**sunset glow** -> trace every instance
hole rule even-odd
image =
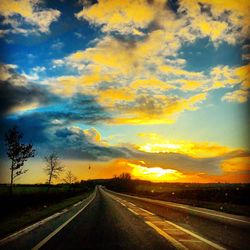
[[[172,169],[163,169],[159,167],[146,167],[130,163],[127,164],[131,167],[132,167],[132,169],[131,174],[133,178],[135,178],[152,181],[157,182],[172,181],[176,181],[176,180],[180,181],[184,176],[182,173],[176,170]]]
[[[193,157],[201,158],[210,157],[214,157],[222,155],[227,153],[231,151],[228,147],[222,146],[212,143],[205,143],[207,142],[201,143],[182,142],[176,143],[148,143],[139,147],[139,150],[151,153],[177,153],[189,155]]]

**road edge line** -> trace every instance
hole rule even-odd
[[[56,218],[61,215],[67,212],[72,207],[78,205],[88,198],[89,196],[88,197],[79,202],[78,202],[63,209],[49,216],[34,223],[19,230],[1,239],[0,240],[0,246],[21,236],[24,234],[28,233],[43,224],[51,220]]]
[[[155,225],[149,221],[145,221],[146,224],[152,228],[159,234],[162,236],[168,241],[178,250],[188,250],[188,248],[187,248],[168,234]]]
[[[130,195],[113,191],[111,190],[107,190],[109,191],[116,194],[127,197],[142,200],[148,202],[154,203],[160,205],[171,207],[175,208],[176,209],[191,211],[196,215],[200,216],[201,217],[206,217],[201,215],[202,214],[209,215],[215,218],[212,218],[214,221],[216,217],[217,219],[217,221],[221,218],[225,219],[229,221],[234,221],[239,222],[245,224],[250,224],[250,221],[232,217],[225,215],[220,214],[216,214],[216,212],[221,212],[219,211],[201,207],[193,207],[190,205],[178,203],[170,202],[162,200],[159,200],[151,198],[142,197],[134,195]],[[240,215],[239,216],[248,218],[248,217]],[[202,211],[204,210],[209,210],[207,211]],[[232,214],[234,216],[238,216],[233,214]]]
[[[95,199],[96,195],[96,189],[94,195],[92,198],[88,203],[75,214],[65,222],[56,229],[42,240],[36,245],[30,250],[37,250],[39,249],[45,244],[54,236],[60,231],[69,223],[78,215]]]

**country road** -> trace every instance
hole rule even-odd
[[[240,221],[239,217],[231,224],[226,221],[219,221],[200,216],[194,213],[190,213],[168,208],[161,204],[154,203],[150,201],[111,192],[101,187],[97,187],[93,195],[65,212],[49,220],[29,228],[6,239],[0,241],[0,249],[95,249],[194,249],[248,249],[249,245],[249,223]]]

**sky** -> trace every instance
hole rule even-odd
[[[4,135],[8,129],[15,125],[24,133],[24,143],[32,143],[36,151],[36,157],[27,161],[24,166],[30,171],[16,179],[16,183],[46,183],[44,156],[56,151],[64,165],[80,180],[100,178],[110,178],[125,172],[131,173],[133,179],[174,182],[224,182],[229,183],[250,181],[250,160],[248,125],[250,54],[250,2],[246,0],[233,1],[209,0],[77,0],[0,0],[0,138],[0,182],[9,183],[10,165],[4,144]]]

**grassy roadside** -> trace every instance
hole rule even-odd
[[[74,204],[86,198],[90,195],[90,192],[85,192],[85,193],[65,199],[57,203],[52,204],[47,206],[48,207],[30,208],[25,210],[25,212],[18,213],[18,212],[10,214],[3,218],[0,222],[0,239],[25,227],[30,225],[55,213],[73,205]]]
[[[146,195],[138,193],[127,193],[127,194],[140,197],[147,198],[164,201],[177,203],[179,204],[190,205],[196,207],[204,208],[222,212],[238,215],[250,217],[250,206],[245,205],[241,205],[222,202],[215,202],[203,201],[195,200],[181,199],[175,198],[177,199],[166,199],[162,197],[161,197]]]
[[[147,181],[135,180],[120,180],[114,179],[105,185],[106,187],[112,190],[127,194],[159,200],[189,205],[196,207],[205,208],[237,215],[250,216],[250,202],[249,198],[250,192],[250,184],[238,183],[229,184],[225,183],[204,183],[206,184],[198,183],[155,183]]]

